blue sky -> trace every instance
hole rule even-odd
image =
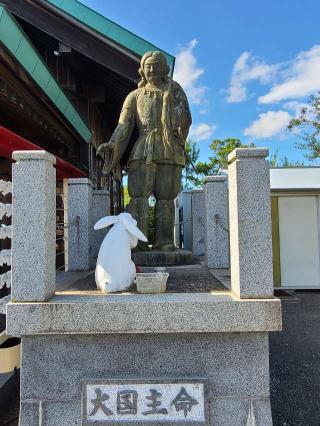
[[[186,0],[138,1],[120,0],[82,0],[83,3],[177,57],[175,79],[182,84],[188,95],[193,118],[193,124],[190,135],[197,142],[201,155],[201,160],[206,160],[210,152],[208,143],[215,138],[235,137],[246,143],[253,142],[257,145],[269,147],[271,154],[278,150],[281,157],[286,156],[291,160],[305,161],[303,152],[295,147],[298,137],[285,131],[288,121],[297,114],[310,96],[320,90],[320,45],[319,24],[320,4],[318,0],[242,0]]]

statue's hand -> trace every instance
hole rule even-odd
[[[105,152],[109,151],[113,152],[115,147],[114,144],[110,143],[102,143],[97,149],[97,155],[100,155]]]
[[[100,155],[104,160],[103,174],[107,174],[114,170],[117,165],[119,161],[119,156],[117,147],[115,144],[108,142],[110,143],[105,143],[100,145],[97,150],[97,155]],[[104,156],[102,156],[102,152],[103,153],[107,154]]]

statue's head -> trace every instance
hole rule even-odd
[[[148,82],[156,86],[162,83],[166,83],[168,81],[168,77],[169,69],[165,55],[159,51],[152,51],[144,54],[141,61],[139,72],[141,80],[138,87],[144,87]]]

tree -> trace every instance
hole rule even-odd
[[[186,146],[186,151],[189,155],[186,159],[186,167],[183,174],[184,184],[182,185],[184,189],[189,189],[201,186],[205,177],[209,175],[216,175],[221,168],[226,168],[228,164],[227,156],[236,148],[254,147],[254,144],[244,145],[239,139],[233,138],[229,138],[222,140],[216,139],[211,142],[210,147],[212,152],[207,162],[197,161],[199,157],[199,149],[196,148],[196,142],[188,140]],[[194,165],[193,169],[190,159]]]
[[[211,164],[212,174],[218,174],[219,170],[228,166],[228,156],[235,148],[239,148],[256,147],[252,142],[248,145],[242,143],[239,139],[233,138],[229,138],[222,140],[216,139],[211,142],[210,147],[213,153],[213,156],[209,157]]]
[[[306,151],[305,157],[311,161],[316,159],[320,157],[320,91],[317,96],[311,96],[310,99],[309,104],[301,109],[299,117],[291,120],[288,126],[288,130],[292,131],[297,129],[301,131],[300,137],[306,142],[298,144],[297,143],[297,147]]]
[[[279,150],[276,150],[272,156],[270,157],[269,162],[270,167],[295,167],[304,166],[304,164],[303,162],[293,161],[290,160],[286,157],[284,157],[280,158],[279,154]]]
[[[198,173],[197,179],[199,187],[203,182],[204,178],[209,175],[217,175],[221,168],[227,168],[228,164],[228,156],[235,148],[254,147],[254,144],[244,145],[239,139],[233,138],[229,138],[222,140],[216,139],[211,142],[210,147],[212,153],[209,157],[209,162],[198,162],[196,165],[196,169]]]
[[[186,163],[185,167],[183,171],[182,182],[182,188],[186,190],[198,185],[198,180],[197,175],[194,169],[194,165],[195,166],[199,157],[200,151],[197,147],[195,141],[188,139],[185,146],[186,156]]]

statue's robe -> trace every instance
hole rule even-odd
[[[128,95],[123,105],[118,125],[111,137],[110,142],[117,145],[117,160],[121,159],[127,147],[134,125],[137,125],[139,132],[139,136],[131,151],[129,159],[129,167],[132,160],[145,160],[146,164],[157,163],[185,166],[185,142],[191,123],[191,116],[186,95],[181,87],[178,83],[172,81],[161,88],[156,88],[147,84],[145,87],[139,88]]]

